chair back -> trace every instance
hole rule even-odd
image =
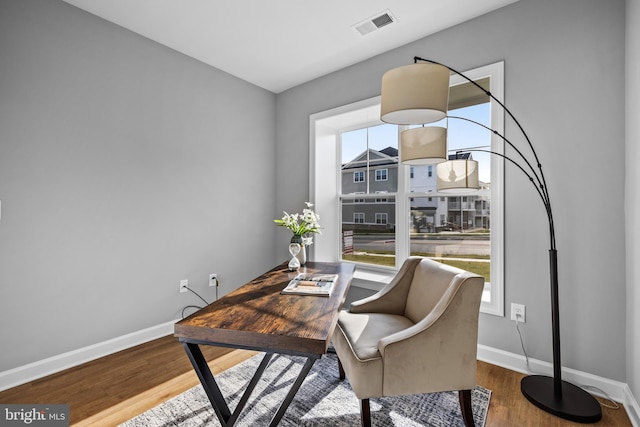
[[[463,270],[428,259],[424,257],[416,266],[407,297],[404,316],[416,323],[425,318],[433,309],[459,274],[464,274]]]

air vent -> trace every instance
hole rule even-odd
[[[363,36],[383,27],[388,25],[396,21],[389,9],[378,14],[373,17],[368,19],[353,26],[359,33]]]
[[[387,13],[384,13],[384,14],[377,17],[373,19],[372,20],[373,23],[378,29],[394,22],[393,18]]]

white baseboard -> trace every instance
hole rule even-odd
[[[592,394],[624,404],[625,408],[634,427],[640,427],[640,408],[637,401],[626,383],[612,380],[588,373],[567,368],[562,368],[562,379],[583,388]],[[524,356],[489,347],[482,345],[478,345],[478,353],[477,358],[482,361],[506,368],[520,373],[553,376],[553,367],[551,363],[529,358],[529,368],[527,368],[526,360]]]
[[[48,358],[9,370],[0,372],[0,391],[8,389],[67,369],[105,356],[173,333],[173,327],[177,320],[158,325],[99,343]]]
[[[625,395],[626,397],[624,401],[626,411],[629,417],[631,422],[634,427],[640,427],[640,407],[637,400],[628,386],[629,385],[625,385]]]

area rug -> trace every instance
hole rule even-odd
[[[351,427],[360,425],[360,415],[359,402],[347,381],[339,381],[336,354],[327,354],[317,361],[289,407],[279,425],[287,427],[296,426]],[[446,427],[464,426],[461,414],[457,391],[419,395],[370,399],[372,426],[423,426]],[[241,426],[267,426],[304,363],[304,358],[280,355],[274,355],[236,425]],[[203,389],[199,385],[122,424],[121,427],[208,426],[221,426]],[[264,355],[259,354],[215,376],[232,412]],[[479,386],[472,390],[472,406],[476,426],[484,426],[488,409],[491,391]]]

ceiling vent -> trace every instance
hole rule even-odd
[[[388,9],[376,15],[375,16],[355,25],[354,24],[354,28],[363,36],[383,27],[388,25],[396,21],[395,17],[391,13]]]

